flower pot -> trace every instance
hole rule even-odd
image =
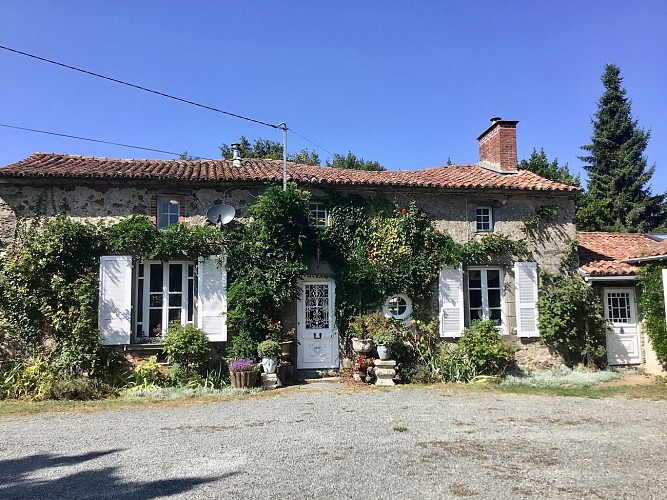
[[[273,356],[271,357],[263,357],[261,361],[263,367],[264,373],[269,374],[274,374],[276,371],[278,363],[278,356]]]
[[[254,371],[234,371],[230,372],[230,376],[232,387],[240,389],[246,388],[250,388],[254,387],[256,382],[257,372],[253,370]]]
[[[286,341],[280,343],[281,351],[280,357],[284,360],[287,361],[289,360],[291,356],[294,343],[293,341]]]
[[[373,346],[373,341],[370,339],[364,339],[352,338],[352,342],[353,350],[358,353],[366,353],[371,351]]]
[[[391,347],[387,345],[385,345],[379,344],[381,345],[377,345],[377,348],[378,356],[381,360],[385,361],[391,359]]]

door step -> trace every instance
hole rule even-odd
[[[339,377],[339,369],[301,369],[297,371],[297,378],[300,380],[313,380],[331,378],[335,378]]]

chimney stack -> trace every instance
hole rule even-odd
[[[479,147],[480,166],[501,173],[516,173],[518,164],[516,142],[516,126],[518,121],[503,120],[499,117],[495,117],[491,119],[492,124],[487,130],[478,137]]]
[[[240,167],[241,165],[241,157],[240,144],[238,143],[233,143],[235,144],[231,144],[232,156],[232,165],[235,167]]]

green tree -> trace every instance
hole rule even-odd
[[[523,160],[519,163],[519,168],[528,170],[544,178],[554,181],[566,184],[581,187],[580,178],[578,174],[572,176],[567,164],[562,166],[558,165],[558,160],[549,161],[545,152],[542,148],[539,153],[534,148],[529,159]]]
[[[282,143],[268,139],[255,139],[254,144],[251,144],[246,137],[242,136],[239,141],[241,157],[246,158],[274,159],[281,160],[283,157],[283,148]],[[312,152],[307,149],[304,149],[295,154],[288,154],[287,161],[310,165],[320,165],[320,159],[316,152]],[[220,148],[223,159],[232,159],[232,151],[231,146],[225,143]]]
[[[348,155],[334,154],[331,162],[327,158],[326,165],[328,167],[359,170],[370,171],[383,171],[387,170],[379,162],[366,160],[363,158],[357,158],[352,152],[348,152]]]
[[[653,196],[649,184],[656,166],[648,168],[644,152],[650,136],[650,131],[645,131],[638,126],[638,121],[633,119],[631,112],[631,100],[626,97],[626,89],[622,87],[622,80],[619,67],[608,63],[601,78],[605,90],[598,102],[598,110],[593,121],[593,132],[590,144],[581,147],[588,155],[580,157],[588,174],[587,201],[599,205],[593,216],[584,221],[580,229],[643,232],[661,225],[667,218],[664,194]]]

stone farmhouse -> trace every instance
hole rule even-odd
[[[440,317],[440,335],[454,339],[476,318],[494,319],[502,333],[520,348],[516,358],[527,366],[551,358],[539,337],[536,308],[538,269],[557,270],[576,236],[574,220],[578,188],[547,180],[527,170],[517,170],[516,122],[497,118],[479,137],[479,163],[400,171],[356,171],[287,163],[287,179],[312,192],[311,212],[316,220],[327,225],[325,201],[331,192],[371,196],[380,191],[400,205],[410,201],[423,209],[438,229],[462,244],[495,232],[527,243],[528,250],[519,261],[498,260],[482,266],[441,269],[438,296],[432,312]],[[206,212],[212,205],[228,204],[240,218],[268,183],[282,183],[282,161],[245,158],[230,160],[155,160],[113,159],[37,152],[26,159],[0,169],[0,242],[11,243],[16,220],[33,216],[38,209],[48,217],[62,212],[73,218],[87,221],[111,220],[132,214],[149,215],[159,228],[179,221],[207,225]],[[138,262],[127,256],[108,256],[101,259],[99,325],[102,342],[130,351],[145,348],[148,341],[164,335],[168,323],[175,320],[200,326],[213,343],[228,340],[224,313],[226,309],[226,271],[209,258],[195,262]],[[302,282],[303,298],[288,309],[284,324],[297,328],[297,369],[334,368],[339,366],[338,334],[333,323],[336,285],[327,262],[313,262]],[[403,319],[411,314],[411,297],[401,295],[387,298],[385,313]],[[536,233],[524,222],[546,205],[555,209],[555,215],[542,223]]]

